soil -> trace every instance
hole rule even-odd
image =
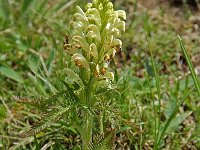
[[[152,17],[160,20],[164,23],[169,25],[173,27],[175,32],[176,32],[181,35],[181,36],[187,40],[187,39],[193,42],[198,41],[198,48],[194,51],[189,51],[189,53],[197,74],[200,74],[200,43],[199,39],[200,35],[200,9],[198,9],[199,5],[200,4],[195,3],[193,0],[188,3],[188,7],[186,9],[185,6],[179,1],[183,1],[181,0],[155,0],[151,1],[147,0],[138,0],[138,8],[143,10],[146,9],[151,13]],[[161,8],[164,12],[164,16],[159,16],[159,11]],[[186,10],[190,13],[189,17],[186,17]]]

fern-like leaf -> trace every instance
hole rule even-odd
[[[65,86],[67,89],[69,93],[68,96],[69,94],[70,99],[74,102],[78,102],[79,100],[79,99],[74,92],[72,88],[70,88],[70,86],[64,81],[62,81]]]
[[[47,98],[35,98],[37,99],[27,98],[15,97],[15,100],[19,103],[20,103],[31,106],[37,109],[42,111],[46,110],[45,108],[49,107],[51,105],[55,104],[55,103],[58,99],[61,96],[67,92],[68,91],[64,91],[57,93],[54,95]]]
[[[113,130],[105,135],[95,135],[93,138],[93,142],[89,144],[88,149],[91,150],[110,150],[114,149],[114,143],[113,143],[115,136],[115,131]]]
[[[67,107],[63,108],[59,108],[59,110],[57,111],[54,110],[54,113],[49,115],[49,117],[48,117],[43,121],[39,124],[34,127],[28,132],[27,132],[26,136],[29,136],[37,133],[48,127],[53,123],[57,121],[62,115],[68,111],[69,111],[70,107]]]

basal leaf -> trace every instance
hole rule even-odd
[[[13,68],[7,67],[2,67],[4,66],[0,67],[0,73],[7,77],[8,78],[9,78],[17,82],[22,83],[23,83],[23,80],[20,74],[12,69]]]

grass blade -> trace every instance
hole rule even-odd
[[[2,67],[4,66],[0,67],[0,76],[2,74],[8,78],[9,78],[19,83],[23,83],[23,79],[20,74],[12,69],[13,68],[7,67]]]
[[[36,149],[36,150],[40,150],[40,147],[37,139],[35,134],[34,133],[34,138]]]
[[[194,70],[194,68],[192,64],[186,49],[180,36],[178,35],[180,45],[186,60],[189,67],[190,73],[191,71],[192,77],[194,82],[199,95],[200,97],[200,85],[198,81],[197,76]]]
[[[172,120],[175,116],[177,113],[179,109],[179,108],[185,100],[192,92],[194,89],[194,87],[192,87],[185,95],[179,102],[169,117],[162,131],[161,132],[160,136],[159,137],[156,146],[158,150],[158,147],[160,143],[160,142],[164,136],[164,135]]]
[[[148,47],[150,52],[151,58],[151,65],[152,65],[155,78],[156,82],[156,85],[158,97],[159,101],[158,99],[158,112],[157,112],[159,116],[158,115],[158,120],[157,124],[159,124],[155,126],[157,126],[156,136],[157,134],[155,141],[155,143],[157,143],[157,139],[159,135],[160,129],[160,125],[161,121],[160,123],[161,117],[161,94],[160,89],[161,89],[159,76],[157,72],[157,70],[155,66],[155,62],[154,61],[151,47],[150,42],[148,38],[148,37],[147,35]],[[156,120],[156,115],[155,118]]]
[[[34,0],[24,0],[21,7],[21,15],[23,15],[28,9],[33,1]]]

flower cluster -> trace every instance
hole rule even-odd
[[[107,79],[103,81],[109,82],[114,80],[114,76],[112,72],[108,72],[108,68],[110,59],[114,57],[116,52],[121,50],[122,44],[121,40],[119,39],[122,31],[125,31],[125,23],[126,15],[125,11],[121,10],[114,11],[112,3],[107,0],[93,0],[93,2],[86,5],[86,9],[85,13],[79,6],[76,7],[78,12],[74,14],[70,24],[72,27],[72,37],[68,40],[70,41],[63,46],[67,52],[71,57],[72,61],[81,69],[84,70],[84,80],[88,83],[91,77],[96,77],[99,79]]]

